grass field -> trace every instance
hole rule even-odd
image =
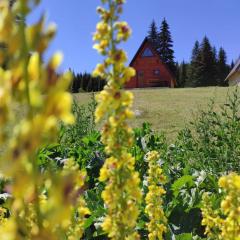
[[[211,99],[214,99],[217,104],[224,103],[228,93],[232,91],[232,88],[208,87],[204,88],[195,88],[173,89],[145,89],[133,90],[134,96],[134,106],[133,108],[137,116],[135,118],[132,122],[132,126],[141,126],[143,122],[147,121],[147,122],[151,123],[153,129],[157,131],[163,131],[170,140],[174,138],[179,130],[181,129],[192,120],[199,110],[207,107]],[[92,95],[88,93],[80,93],[74,95],[77,100],[80,104],[84,104],[90,101]]]

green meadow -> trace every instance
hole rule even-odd
[[[169,140],[173,140],[180,129],[184,128],[189,122],[194,120],[199,111],[205,109],[210,104],[211,100],[215,100],[216,106],[224,103],[228,95],[233,89],[229,87],[206,87],[202,88],[177,88],[173,89],[167,88],[143,89],[136,89],[132,91],[134,95],[134,102],[133,109],[135,113],[135,118],[132,122],[132,127],[140,127],[143,122],[148,122],[152,125],[152,129],[156,131],[160,131],[164,132]],[[92,98],[93,93],[79,93],[74,95],[74,97],[80,105],[90,102]]]

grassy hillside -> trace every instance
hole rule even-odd
[[[178,131],[186,125],[189,121],[193,119],[199,109],[206,108],[211,99],[214,99],[216,103],[220,104],[225,102],[227,95],[233,88],[206,87],[208,88],[196,88],[174,89],[147,89],[133,90],[134,96],[135,96],[134,105],[133,109],[137,115],[135,119],[132,123],[133,126],[139,126],[145,121],[151,123],[154,130],[161,131],[165,132],[168,138],[171,139],[175,137]],[[75,95],[76,98],[80,104],[87,103],[91,98],[91,94],[87,93],[80,93]]]

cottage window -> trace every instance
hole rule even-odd
[[[142,54],[142,57],[152,57],[153,55],[152,51],[148,48],[146,48]]]
[[[159,76],[160,74],[160,70],[159,69],[155,69],[154,71],[153,69],[153,73],[155,76]]]
[[[144,77],[144,71],[140,71],[142,70],[138,71],[138,77]]]

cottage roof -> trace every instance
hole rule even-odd
[[[147,42],[150,44],[151,49],[155,54],[156,52],[156,50],[155,49],[150,42],[146,36],[145,38],[141,44],[139,48],[131,61],[129,65],[132,66],[133,63],[143,48]]]
[[[227,77],[226,80],[230,80],[228,79],[237,72],[240,72],[240,58],[239,58],[236,64]]]
[[[145,38],[140,46],[138,50],[131,61],[129,65],[132,66],[137,57],[140,53],[146,44],[148,43],[151,50],[154,54],[155,55],[158,57],[161,62],[166,68],[169,73],[174,81],[175,85],[176,83],[176,79],[171,71],[168,67],[161,59],[159,55],[159,54],[156,49],[153,45],[151,41],[146,37]]]

